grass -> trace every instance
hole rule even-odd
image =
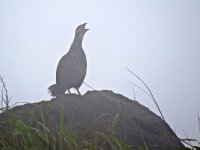
[[[61,106],[60,123],[59,124],[59,150],[64,150],[64,99],[62,95],[61,100],[63,104]]]
[[[66,129],[64,127],[64,105],[61,105],[59,128],[58,133],[53,134],[45,125],[44,121],[40,122],[35,118],[37,117],[32,114],[28,121],[24,122],[24,117],[13,117],[13,121],[7,121],[6,124],[7,127],[11,127],[14,129],[8,131],[4,137],[0,137],[0,150],[59,150],[100,150],[138,150],[143,148],[139,147],[140,148],[134,148],[130,145],[126,144],[123,139],[118,139],[115,133],[115,129],[116,125],[120,119],[122,111],[112,117],[108,114],[103,114],[98,117],[93,124],[93,128],[90,129],[84,132],[80,132],[72,130]],[[102,121],[100,120],[109,116],[110,120],[108,120],[109,123],[106,129],[107,132],[102,132],[98,125]],[[5,125],[5,122],[0,122],[0,125]],[[9,139],[6,139],[5,136],[9,136]],[[41,111],[41,117],[43,114]]]
[[[126,70],[128,71],[140,81],[142,82],[142,83],[148,91],[149,93],[149,94],[144,90],[138,86],[136,87],[138,87],[143,91],[152,99],[156,106],[163,120],[165,121],[164,117],[160,108],[153,94],[148,86],[142,79],[129,69],[130,68],[125,67]],[[136,85],[134,84],[131,82],[129,82],[133,85]]]
[[[99,116],[94,122],[92,128],[84,132],[80,132],[64,128],[64,105],[61,105],[59,128],[58,132],[53,134],[46,126],[42,118],[42,122],[38,121],[34,115],[30,115],[29,122],[23,122],[24,118],[20,117],[13,117],[12,120],[7,121],[8,125],[13,127],[13,131],[7,133],[9,137],[9,141],[2,137],[0,139],[0,150],[59,150],[148,150],[148,146],[145,144],[145,140],[143,146],[135,147],[131,145],[126,144],[125,135],[122,139],[117,138],[115,130],[116,126],[119,121],[123,121],[123,106],[121,102],[119,109],[119,113],[112,117],[110,114],[105,113]],[[98,125],[104,118],[110,118],[108,121],[108,125],[106,128],[106,132],[102,132]],[[40,114],[43,116],[43,112],[41,110]],[[198,150],[199,147],[193,147]],[[125,126],[124,124],[123,130],[125,130]],[[11,115],[15,116],[14,114]]]
[[[96,150],[147,150],[148,146],[146,145],[135,148],[133,146],[126,144],[123,139],[118,139],[115,134],[115,127],[117,123],[120,119],[121,114],[115,114],[110,121],[109,132],[101,132],[98,128],[98,123],[101,119],[110,114],[103,114],[97,118],[94,124],[93,128],[85,132],[81,132],[65,129],[64,130],[63,109],[62,108],[60,116],[60,125],[59,130],[57,134],[58,139],[55,134],[52,134],[50,130],[46,127],[44,123],[38,121],[31,118],[31,123],[26,123],[19,118],[13,123],[14,131],[9,134],[9,139],[7,142],[4,138],[0,138],[0,150],[57,150]],[[197,150],[200,148],[198,147],[193,147]],[[37,127],[32,127],[34,123]]]

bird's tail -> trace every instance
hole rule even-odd
[[[51,96],[55,97],[59,95],[59,89],[57,84],[55,84],[51,85],[48,89],[48,90]]]

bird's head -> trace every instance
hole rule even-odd
[[[85,34],[89,29],[86,29],[85,27],[87,23],[85,23],[80,25],[76,28],[75,32],[75,36],[79,36],[79,37],[83,38],[83,37]]]

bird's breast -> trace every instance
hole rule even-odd
[[[87,63],[86,56],[83,50],[78,50],[74,51],[70,51],[61,59],[57,69],[57,82],[58,82],[64,86],[68,87],[66,88],[76,87],[80,87],[85,77],[87,68]]]

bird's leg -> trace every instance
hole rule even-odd
[[[68,93],[71,94],[71,93],[70,89],[67,89]]]
[[[76,88],[76,89],[78,93],[78,95],[82,95],[81,94],[78,88]]]

